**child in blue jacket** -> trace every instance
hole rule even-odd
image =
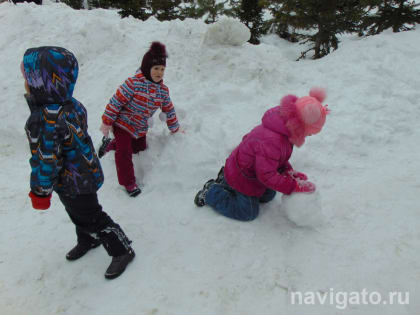
[[[101,166],[88,133],[87,112],[84,106],[72,96],[78,73],[78,64],[74,55],[66,49],[59,47],[39,47],[26,50],[21,65],[21,70],[25,79],[26,99],[31,112],[25,127],[29,142],[31,153],[30,163],[32,170],[30,180],[30,197],[34,209],[45,210],[50,207],[50,201],[53,191],[57,193],[69,216],[76,228],[77,244],[65,257],[69,260],[75,260],[86,254],[89,250],[102,244],[113,260],[104,274],[107,279],[115,278],[122,274],[135,255],[129,240],[119,225],[114,222],[102,209],[97,197],[97,191],[102,185],[104,179]]]

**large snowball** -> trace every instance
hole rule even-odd
[[[294,193],[290,195],[282,195],[282,204],[281,206],[287,217],[287,218],[298,226],[303,227],[317,227],[325,223],[325,217],[323,213],[322,208],[321,198],[319,192],[315,191],[316,192],[308,194],[306,193]]]
[[[224,17],[210,26],[207,31],[204,38],[204,43],[207,45],[225,45],[238,46],[242,45],[247,42],[250,38],[251,34],[249,29],[245,25],[238,21],[232,18]]]

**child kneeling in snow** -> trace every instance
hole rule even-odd
[[[179,126],[175,110],[169,95],[169,89],[162,83],[166,64],[167,53],[164,45],[159,42],[153,42],[150,48],[143,57],[141,66],[133,77],[128,78],[118,89],[109,102],[102,117],[101,130],[104,136],[98,154],[100,158],[108,151],[115,150],[115,160],[118,180],[120,185],[124,186],[129,196],[134,197],[142,192],[137,185],[132,160],[132,154],[146,149],[146,137],[149,126],[149,120],[159,108],[162,112],[160,118],[166,122],[171,133],[175,133],[179,130]],[[112,129],[115,137],[112,141],[107,137]]]
[[[280,105],[270,109],[264,114],[261,124],[257,126],[243,138],[241,143],[235,148],[226,161],[225,165],[219,172],[216,180],[212,179],[206,182],[203,188],[197,194],[194,201],[197,206],[209,205],[222,215],[242,221],[249,221],[255,219],[259,213],[259,203],[269,202],[274,198],[277,191],[287,195],[296,192],[303,192],[310,193],[315,191],[315,185],[307,180],[307,176],[294,170],[288,161],[291,156],[294,144],[299,147],[304,143],[306,137],[319,133],[324,125],[328,109],[321,104],[326,95],[323,89],[313,88],[308,96],[299,98],[294,95],[286,95],[281,101]]]
[[[27,49],[20,67],[25,80],[26,97],[31,113],[25,127],[31,150],[30,164],[32,169],[30,181],[31,190],[29,194],[34,209],[45,210],[49,208],[53,190],[57,193],[76,229],[77,245],[65,255],[68,260],[76,260],[83,256],[90,250],[102,244],[113,260],[104,274],[107,279],[115,278],[122,274],[135,255],[129,240],[119,225],[114,222],[102,209],[97,197],[97,191],[102,185],[104,179],[100,163],[87,130],[87,112],[84,106],[72,96],[78,73],[78,64],[74,55],[66,49],[59,47],[40,47]]]

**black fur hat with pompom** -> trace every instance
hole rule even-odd
[[[156,41],[151,43],[151,45],[149,49],[145,54],[143,57],[141,65],[141,71],[146,78],[151,81],[152,81],[150,73],[150,69],[154,66],[157,65],[161,65],[166,66],[166,58],[168,57],[165,46],[161,43]]]

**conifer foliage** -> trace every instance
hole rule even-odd
[[[181,0],[153,0],[155,1],[150,1],[149,4],[151,11],[151,15],[161,21],[169,20],[173,20],[181,17],[181,10],[180,8]]]
[[[338,48],[339,41],[336,35],[344,33],[357,32],[360,26],[361,20],[365,12],[361,1],[343,0],[325,0],[321,1],[315,0],[281,0],[280,10],[273,11],[273,14],[279,23],[286,24],[298,30],[306,31],[295,35],[304,43],[310,43],[310,48],[302,53],[301,58],[304,58],[309,51],[314,51],[313,59],[318,59],[328,54],[333,50]]]
[[[407,31],[413,29],[416,23],[420,23],[420,3],[415,4],[415,1],[399,0],[385,0],[383,1],[377,1],[376,9],[376,13],[366,18],[364,23],[367,30],[367,34],[370,35],[378,34],[387,29],[392,28],[393,32]]]
[[[219,16],[225,13],[225,6],[228,1],[204,0],[197,0],[196,3],[197,4],[196,9],[196,17],[201,17],[205,16],[205,22],[208,23],[213,23],[217,21]]]
[[[252,0],[60,0],[75,9],[109,8],[116,9],[122,18],[130,16],[143,20],[147,19],[152,16],[161,21],[190,18],[199,18],[208,23],[214,23],[223,15],[230,16],[238,19],[249,28],[251,34],[250,43],[259,44],[261,36],[269,31],[287,40],[309,45],[298,59],[305,58],[310,51],[311,58],[318,59],[337,49],[339,44],[338,36],[344,33],[357,33],[361,36],[378,34],[387,29],[391,29],[395,32],[411,30],[420,22],[420,3],[412,0]]]
[[[130,16],[134,16],[132,17],[142,20],[146,20],[149,16],[150,18],[150,13],[148,13],[147,6],[147,1],[145,0],[119,0],[117,1],[113,1],[115,7],[120,9],[119,13],[122,18],[123,18]]]
[[[83,0],[63,0],[61,1],[74,9],[79,10],[84,8],[83,4]]]
[[[109,0],[89,0],[87,1],[88,7],[88,9],[97,8],[102,8],[107,9],[113,7],[113,5],[115,1]]]
[[[259,44],[261,35],[265,32],[265,25],[263,19],[263,12],[264,2],[260,0],[240,0],[242,1],[235,1],[240,3],[237,10],[237,15],[242,23],[243,23],[250,29],[251,35],[249,42],[253,44]]]

